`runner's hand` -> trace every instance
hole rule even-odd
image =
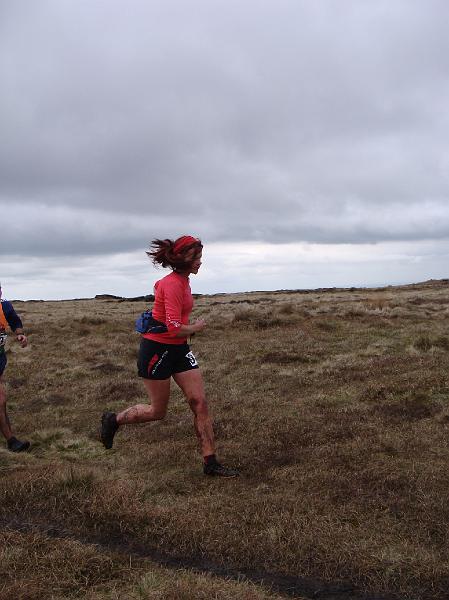
[[[202,330],[206,325],[206,321],[203,319],[198,319],[193,325],[195,333],[196,332],[198,332]]]
[[[25,334],[18,334],[16,338],[22,348],[24,348],[27,346],[28,342],[27,338]]]

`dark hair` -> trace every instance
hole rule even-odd
[[[160,265],[163,267],[169,267],[175,270],[183,270],[188,269],[193,259],[186,260],[186,254],[193,249],[197,250],[195,256],[200,252],[203,247],[201,240],[187,236],[183,236],[175,240],[167,239],[162,240],[158,239],[151,240],[150,251],[146,252],[149,257],[155,265]]]

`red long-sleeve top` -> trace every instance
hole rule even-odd
[[[155,319],[166,324],[168,329],[167,333],[150,334],[152,333],[143,334],[144,338],[166,344],[181,344],[186,343],[188,337],[175,337],[181,325],[188,325],[190,316],[193,306],[193,299],[188,278],[177,273],[173,272],[156,282],[154,289],[155,298],[152,313]]]

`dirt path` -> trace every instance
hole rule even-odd
[[[146,545],[125,535],[79,535],[56,524],[23,521],[17,518],[6,519],[2,518],[0,522],[0,527],[5,530],[26,533],[38,532],[54,539],[67,539],[86,544],[92,544],[106,552],[150,560],[155,563],[166,568],[187,569],[197,573],[205,573],[218,577],[240,581],[246,581],[263,586],[289,598],[302,598],[306,600],[400,600],[399,595],[391,594],[364,593],[350,584],[328,582],[295,576],[291,576],[254,569],[221,566],[201,557],[171,555]]]

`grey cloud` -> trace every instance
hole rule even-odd
[[[0,203],[9,226],[0,239],[0,248],[27,254],[86,254],[138,249],[152,237],[192,231],[211,241],[230,240],[349,242],[437,238],[449,237],[448,120],[445,116],[448,97],[449,42],[445,29],[449,8],[445,2],[340,2],[264,2],[98,1],[90,3],[69,1],[30,3],[17,1],[4,8],[0,28],[0,74],[5,92],[0,98]]]

